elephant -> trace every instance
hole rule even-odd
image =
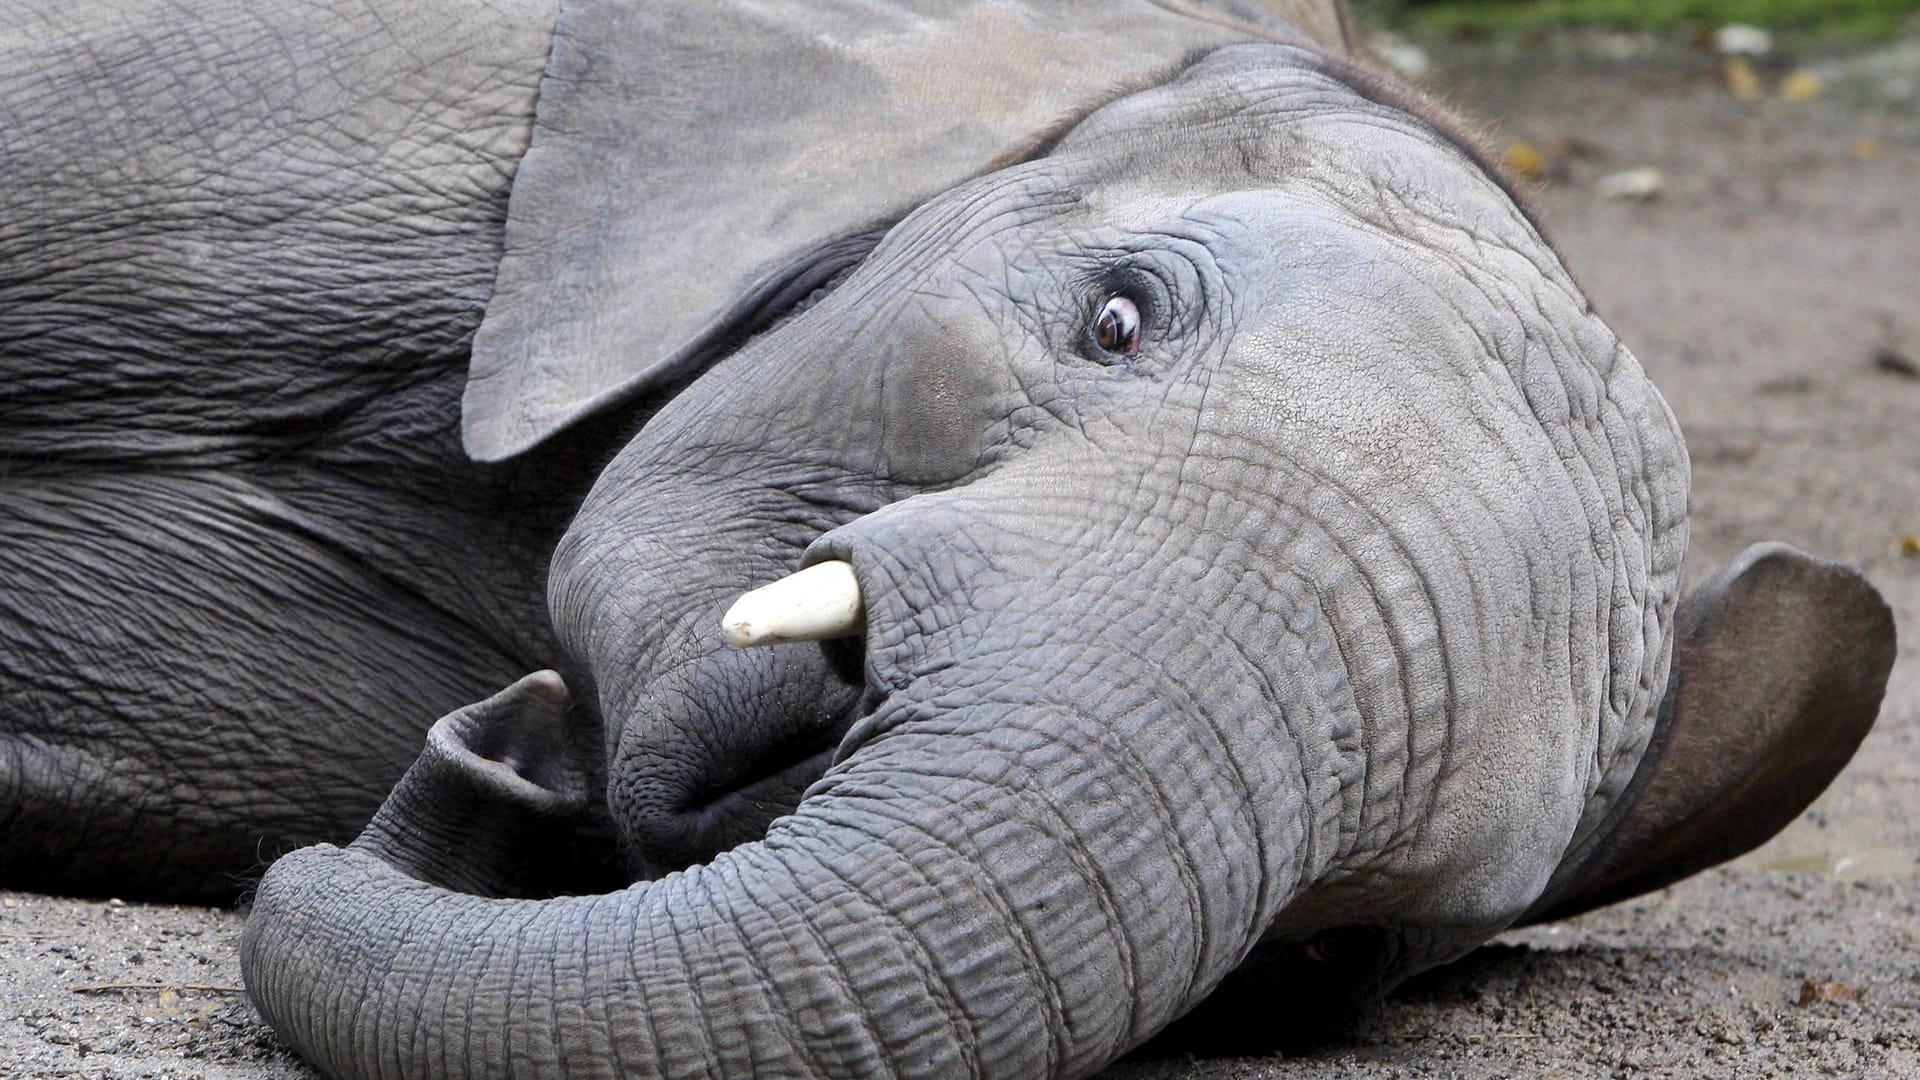
[[[1895,651],[1891,612],[1858,572],[1778,544],[1756,544],[1681,600],[1690,470],[1678,425],[1635,358],[1592,309],[1497,166],[1434,102],[1368,67],[1339,8],[1306,2],[642,4],[337,0],[324,4],[38,8],[0,75],[10,181],[0,219],[0,336],[9,350],[0,496],[1,877],[9,886],[219,898],[267,856],[240,950],[249,999],[281,1038],[329,1075],[1090,1074],[1197,1009],[1273,1010],[1273,978],[1380,988],[1455,958],[1509,926],[1562,917],[1653,889],[1758,845],[1818,796],[1872,726]]]
[[[1019,7],[1001,4],[722,4],[705,11],[554,0],[123,3],[37,1],[15,7],[0,69],[0,329],[7,381],[0,399],[0,574],[8,583],[0,616],[0,883],[52,891],[230,902],[267,858],[308,842],[351,839],[411,762],[431,721],[534,670],[570,664],[548,626],[544,564],[599,466],[676,389],[856,263],[883,229],[927,197],[1042,146],[1075,111],[1165,75],[1195,51],[1258,35],[1310,33],[1338,47],[1348,29],[1336,7],[1302,3],[1287,23],[1251,5],[1217,2]],[[912,81],[931,55],[970,86],[1012,86],[1044,76],[1048,91],[941,99]],[[1124,57],[1109,55],[1105,18],[1123,18],[1143,39]],[[733,140],[708,140],[711,117],[727,116]]]

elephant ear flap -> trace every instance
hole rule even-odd
[[[1321,0],[1094,0],[1030,6],[991,0],[638,3],[565,0],[538,100],[533,137],[515,175],[495,290],[474,340],[462,412],[467,453],[480,462],[508,459],[590,413],[692,374],[864,254],[884,228],[927,199],[976,176],[1032,156],[1074,119],[1127,90],[1165,78],[1206,48],[1245,40],[1304,40],[1275,14],[1300,9],[1322,33],[1344,33],[1337,7]]]
[[[1599,840],[1562,870],[1522,922],[1550,921],[1648,892],[1753,849],[1783,828],[1817,797],[1852,756],[1876,718],[1896,651],[1892,613],[1876,590],[1857,572],[1778,543],[1749,547],[1681,604],[1675,616],[1673,665],[1654,735],[1637,771],[1598,832]]]

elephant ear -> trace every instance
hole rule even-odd
[[[1528,923],[1563,918],[1656,889],[1755,848],[1783,828],[1817,797],[1852,756],[1876,718],[1896,651],[1892,613],[1876,590],[1857,572],[1778,543],[1751,546],[1682,603],[1675,615],[1673,666],[1654,735],[1632,779],[1598,831],[1599,840],[1557,873],[1547,892],[1521,921]]]
[[[696,4],[569,0],[560,16],[537,107],[532,141],[515,174],[495,291],[475,337],[463,409],[464,445],[476,461],[511,457],[593,411],[686,376],[865,254],[878,232],[923,201],[972,177],[1032,155],[1074,119],[1118,95],[1168,76],[1201,50],[1263,38],[1345,50],[1345,20],[1328,0],[1097,0],[1033,5],[994,0],[725,0]]]

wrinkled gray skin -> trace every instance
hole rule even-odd
[[[61,5],[11,12],[0,61],[0,366],[0,881],[22,888],[230,900],[247,873],[293,844],[352,835],[417,752],[431,719],[559,658],[544,616],[539,571],[593,465],[566,445],[504,468],[478,468],[461,454],[457,425],[468,344],[492,287],[513,164],[525,150],[552,14],[411,4],[386,13],[392,37],[369,33],[374,10],[355,4]],[[327,67],[282,61],[293,41],[335,60]]]
[[[458,116],[399,114],[406,169],[449,170],[433,182],[346,199],[290,247],[273,239],[312,205],[298,184],[225,247],[151,224],[151,207],[69,218],[56,243],[6,250],[5,341],[29,343],[3,428],[0,650],[7,884],[96,888],[140,864],[154,889],[207,890],[232,850],[185,851],[175,872],[138,857],[242,817],[281,841],[331,833],[418,736],[403,716],[449,712],[357,841],[287,854],[262,880],[242,951],[250,996],[281,1036],[331,1075],[1086,1074],[1152,1036],[1232,978],[1330,968],[1371,989],[1456,956],[1503,928],[1645,891],[1760,842],[1819,792],[1872,722],[1893,650],[1887,610],[1855,574],[1774,545],[1753,549],[1675,612],[1686,527],[1686,454],[1667,408],[1500,184],[1412,100],[1306,48],[1261,43],[1213,51],[1161,85],[1117,98],[1036,155],[926,199],[830,291],[704,367],[697,379],[570,428],[506,465],[470,465],[454,432],[464,343],[481,316],[518,129],[474,118],[528,116],[541,53],[507,23],[445,47],[478,74]],[[719,643],[718,615],[738,592],[827,557],[851,561],[865,593],[863,638],[740,652]],[[1138,353],[1101,349],[1089,327],[1114,295],[1142,311]],[[207,761],[273,781],[257,784],[140,749],[204,736]],[[630,887],[561,897],[615,862],[595,844],[608,820]],[[64,180],[110,194],[115,172],[94,161]],[[272,332],[232,355],[220,351],[234,320]],[[143,324],[131,298],[186,301]],[[105,256],[81,241],[104,227],[128,245]],[[270,725],[277,763],[241,735]],[[330,161],[325,185],[362,176]]]

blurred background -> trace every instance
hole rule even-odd
[[[1753,539],[1778,537],[1899,576],[1920,566],[1920,243],[1920,0],[1354,0],[1351,6],[1376,57],[1463,115],[1529,195],[1540,222],[1593,300],[1662,386],[1688,434],[1695,470],[1695,580]]]
[[[1889,40],[1908,28],[1920,5],[1910,0],[1353,0],[1350,6],[1365,22],[1398,30],[1486,40],[1544,36],[1575,27],[1605,28],[1617,31],[1681,34],[1696,41],[1728,23],[1759,27],[1799,45],[1810,43],[1853,43]]]

